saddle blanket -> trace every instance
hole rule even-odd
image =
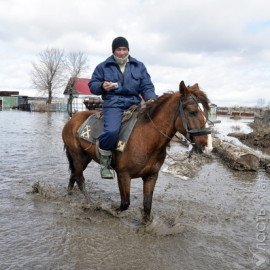
[[[104,123],[103,117],[99,117],[98,115],[94,114],[90,116],[85,120],[85,121],[80,127],[77,132],[77,133],[79,137],[92,143],[96,143],[96,142],[103,131]],[[137,120],[137,114],[133,113],[128,120],[124,121],[122,119],[122,122],[120,131],[117,145],[116,150],[123,152],[127,143],[132,130]]]

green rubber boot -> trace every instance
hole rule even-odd
[[[100,158],[100,163],[101,167],[100,169],[101,177],[104,179],[113,179],[113,174],[110,169],[111,160],[112,156],[112,152],[107,150],[104,150],[99,148]]]

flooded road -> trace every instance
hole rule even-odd
[[[118,215],[114,210],[120,201],[116,180],[105,180],[100,178],[98,165],[92,162],[85,171],[86,185],[93,200],[93,205],[86,205],[83,196],[76,187],[73,196],[67,195],[66,190],[69,176],[68,165],[62,144],[61,133],[64,123],[69,119],[65,113],[34,113],[11,111],[0,112],[0,269],[167,269],[193,270],[198,269],[206,270],[227,269],[269,269],[270,247],[269,231],[270,205],[270,177],[262,170],[256,173],[236,172],[229,169],[216,157],[203,165],[195,177],[185,180],[168,173],[160,172],[153,199],[152,211],[154,218],[152,223],[146,227],[141,224],[142,192],[142,184],[140,179],[133,179],[131,187],[131,204],[128,210]],[[223,118],[218,130],[226,130],[236,122],[231,124]],[[40,193],[32,193],[34,184]],[[246,123],[238,122],[241,128],[246,128]],[[170,151],[177,151],[177,147],[172,147]]]

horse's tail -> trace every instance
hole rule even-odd
[[[74,171],[74,168],[73,159],[70,153],[66,144],[64,144],[64,150],[66,153],[67,158],[69,163],[69,169],[70,171]]]

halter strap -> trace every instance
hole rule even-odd
[[[186,131],[186,136],[187,140],[191,141],[192,137],[211,134],[211,129],[210,127],[197,129],[191,129],[188,124],[188,122],[186,118],[184,113],[183,102],[180,97],[179,106],[179,115],[182,121],[183,126]],[[199,104],[197,99],[194,95],[190,95],[190,96],[197,105],[199,106]],[[207,121],[205,122],[208,122],[208,118]]]
[[[183,103],[181,99],[181,97],[178,104],[177,110],[174,116],[174,122],[175,122],[177,117],[179,116],[181,118],[183,126],[186,132],[186,139],[192,144],[193,144],[191,140],[192,138],[198,136],[211,134],[211,127],[196,129],[191,129],[188,124],[188,122],[185,116],[184,112]],[[165,137],[171,140],[172,138],[170,137],[158,128],[155,124],[151,118],[149,114],[147,114],[147,115],[155,129]],[[199,105],[197,98],[193,95],[190,95],[190,96],[195,102],[199,107]],[[209,121],[206,117],[206,123]]]

